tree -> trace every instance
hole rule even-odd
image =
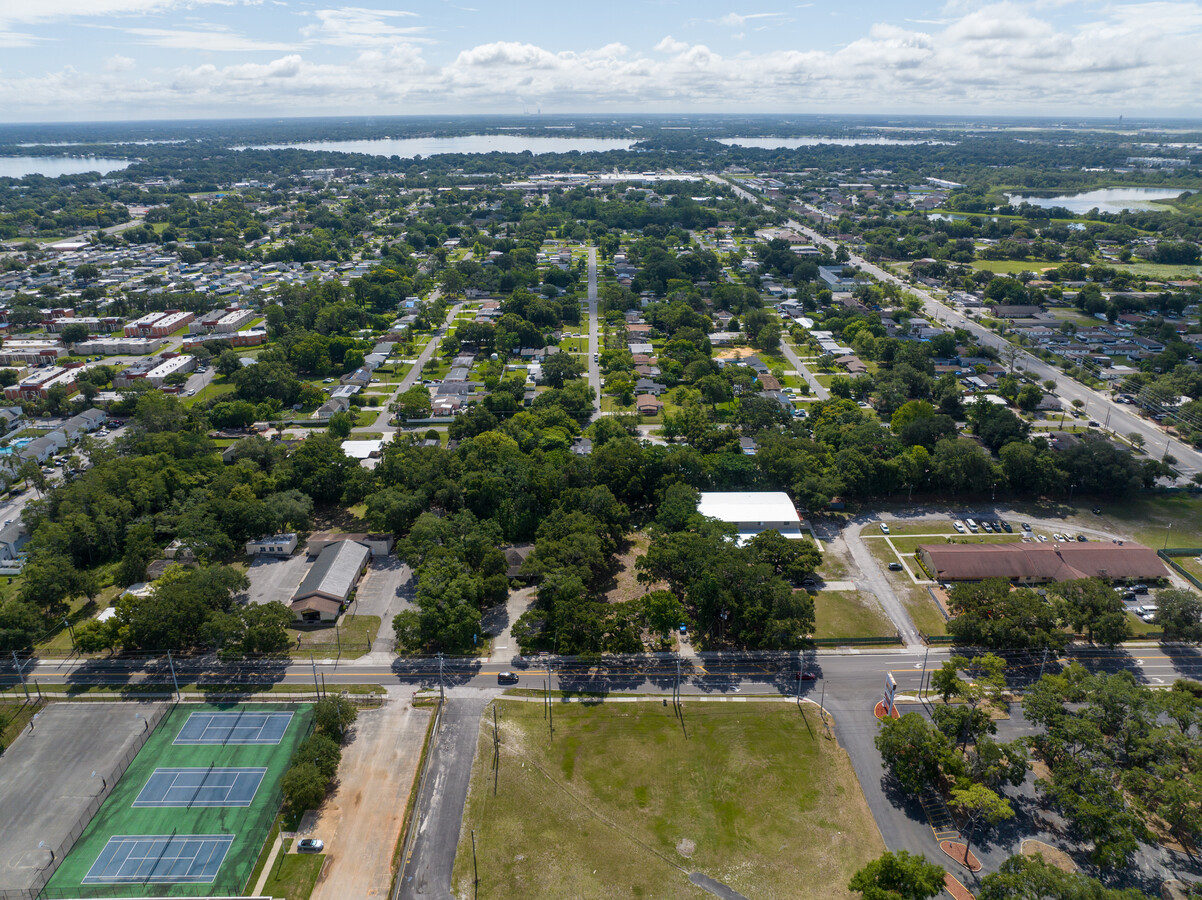
[[[231,376],[240,371],[242,367],[239,356],[233,349],[228,349],[221,352],[216,361],[215,368],[218,374],[225,376]]]
[[[304,761],[290,767],[281,780],[281,790],[285,803],[292,812],[299,813],[319,807],[326,795],[330,781],[317,767],[313,762]]]
[[[330,417],[328,428],[328,433],[333,437],[339,440],[344,440],[348,438],[355,423],[355,414],[349,410],[335,413]]]
[[[1160,591],[1157,596],[1156,624],[1162,628],[1166,639],[1196,642],[1202,640],[1202,597],[1192,591],[1173,588]]]
[[[1078,633],[1085,633],[1090,641],[1113,647],[1130,637],[1131,630],[1127,615],[1120,598],[1107,583],[1098,578],[1083,578],[1051,585],[1049,590],[1060,598],[1063,619]]]
[[[432,406],[429,392],[427,388],[419,384],[408,389],[398,397],[397,406],[397,414],[404,419],[415,419],[428,418],[432,410]]]
[[[967,862],[969,849],[974,835],[981,826],[991,826],[1014,817],[1014,810],[1007,800],[985,785],[974,783],[969,786],[953,788],[950,794],[948,805],[965,819],[967,826],[965,837],[965,861]]]
[[[89,330],[87,326],[81,323],[72,323],[63,327],[60,333],[60,338],[65,345],[72,345],[87,340],[89,336]]]
[[[908,713],[895,720],[886,719],[874,741],[886,767],[901,786],[910,793],[917,794],[940,779],[943,764],[951,757],[951,745],[947,738],[918,713]]]
[[[316,733],[311,735],[297,747],[291,762],[291,767],[304,763],[312,764],[328,781],[336,775],[341,758],[341,749],[338,743],[324,734]]]
[[[941,866],[928,862],[924,855],[913,855],[905,851],[887,852],[855,873],[848,886],[849,890],[859,892],[865,900],[926,900],[937,895],[943,890],[945,870]]]
[[[1127,436],[1130,444],[1137,450],[1141,450],[1146,445],[1146,439],[1143,434],[1136,432],[1132,432]]]
[[[13,598],[0,605],[0,652],[8,653],[32,649],[34,640],[47,630],[45,620],[39,613],[34,604]]]
[[[327,695],[317,702],[314,708],[315,721],[318,731],[327,735],[341,743],[344,741],[347,729],[357,720],[357,709],[351,701],[340,696],[334,695]]]
[[[1016,854],[1003,862],[998,871],[985,876],[977,893],[978,900],[1031,900],[1035,898],[1054,898],[1058,900],[1147,900],[1147,896],[1137,889],[1108,889],[1098,880],[1079,873],[1068,873],[1045,862],[1041,856],[1030,857]]]
[[[565,382],[571,379],[578,378],[584,370],[584,366],[576,356],[562,351],[548,356],[542,363],[542,376],[545,383],[556,389],[563,388]]]

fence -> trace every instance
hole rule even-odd
[[[143,732],[136,735],[134,741],[102,781],[103,789],[90,799],[66,837],[51,851],[51,858],[47,867],[38,871],[31,887],[24,889],[10,889],[0,891],[0,900],[37,900],[38,896],[49,897],[44,891],[46,885],[124,773],[172,706],[160,703],[144,715],[146,723]]]
[[[1163,560],[1176,572],[1186,579],[1195,587],[1202,590],[1202,581],[1175,561],[1173,557],[1202,557],[1202,549],[1194,548],[1173,548],[1157,550],[1157,555]]]
[[[858,637],[822,638],[811,639],[811,643],[819,647],[857,645],[895,645],[905,643],[899,634],[891,636]]]
[[[250,703],[312,703],[331,693],[344,697],[359,707],[381,707],[390,699],[386,694],[359,694],[341,690],[339,685],[330,685],[328,691],[287,693],[239,692],[235,689],[207,692],[182,692],[177,696],[173,691],[125,693],[119,692],[89,692],[76,694],[44,692],[39,695],[40,700],[47,702],[118,703],[140,701],[175,701],[183,703],[216,703],[227,702]]]

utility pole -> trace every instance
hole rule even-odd
[[[167,653],[170,671],[171,671],[172,678],[177,700],[181,699],[180,692],[171,654],[169,649]]]
[[[552,666],[548,665],[548,704],[549,726],[550,735],[553,740],[554,727],[553,722],[553,704],[549,695],[553,672]]]
[[[1171,533],[1172,522],[1170,521],[1166,530],[1166,535],[1164,545],[1162,549],[1167,550],[1167,546]]]
[[[27,703],[30,699],[28,689],[23,671],[20,664],[16,651],[14,650],[12,654],[17,671],[24,689],[25,696]]]
[[[319,701],[321,698],[321,694],[314,658],[311,657],[311,662],[315,688],[315,693]]]
[[[1048,647],[1045,645],[1042,656],[1039,677],[1041,680],[1043,676],[1048,654]]]
[[[444,702],[443,668],[444,664],[443,654],[440,651],[438,654],[439,674],[440,705]]]
[[[922,674],[920,678],[920,686],[919,693],[920,701],[923,697],[923,693],[927,677],[927,663],[929,655],[929,644],[924,649],[924,657],[922,667]]]

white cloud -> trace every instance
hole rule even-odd
[[[160,12],[175,8],[187,8],[206,5],[219,6],[258,5],[259,0],[0,0],[0,25],[11,22],[34,23],[86,17],[96,18],[123,15],[141,15]]]
[[[380,46],[417,39],[417,35],[427,31],[425,26],[399,26],[391,24],[391,20],[416,18],[417,14],[409,11],[369,9],[354,7],[318,10],[315,14],[320,23],[302,28],[302,35],[317,42],[330,45],[351,47]]]
[[[435,59],[420,19],[402,11],[350,8],[319,10],[302,31],[304,50],[278,50],[291,44],[255,41],[208,25],[175,30],[139,28],[134,36],[175,48],[226,49],[237,40],[236,49],[274,50],[276,58],[155,71],[142,55],[135,75],[123,61],[98,63],[99,73],[67,67],[40,75],[0,78],[0,106],[12,120],[42,118],[49,108],[71,116],[377,113],[518,111],[523,103],[563,111],[689,110],[990,113],[1024,111],[1071,114],[1139,110],[1198,115],[1202,70],[1196,62],[1202,3],[1166,2],[1084,5],[1069,18],[1041,6],[1051,0],[962,6],[939,21],[867,25],[843,45],[754,51],[752,25],[741,52],[726,54],[666,35],[647,53],[617,43],[565,50],[543,41],[490,41],[459,48]]]
[[[759,19],[774,18],[781,18],[785,14],[779,13],[767,13],[739,14],[731,12],[718,19],[716,23],[727,27],[740,28],[744,26],[749,22]]]
[[[104,72],[114,73],[130,71],[136,67],[135,59],[118,54],[107,58],[104,62]]]
[[[170,29],[132,28],[125,31],[141,39],[141,43],[165,48],[214,52],[281,51],[298,49],[296,44],[257,40],[223,29],[192,30]]]

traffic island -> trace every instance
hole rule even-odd
[[[952,841],[941,841],[939,845],[941,850],[958,863],[966,868],[971,872],[975,873],[981,871],[981,865],[978,859],[968,849],[964,843]]]

